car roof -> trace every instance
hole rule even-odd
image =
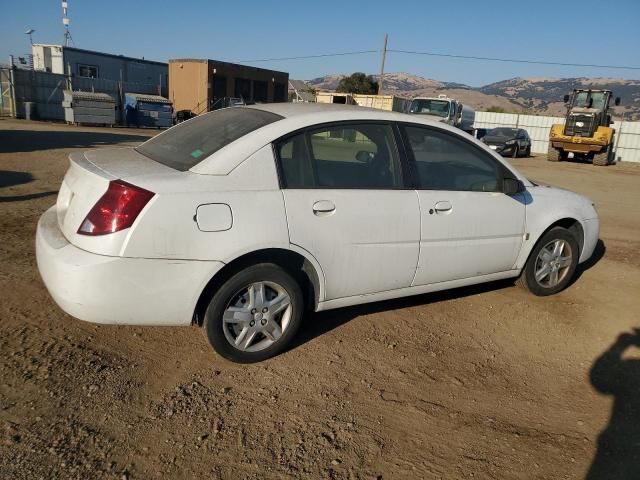
[[[272,103],[229,108],[237,108],[266,111],[282,117],[281,119],[257,129],[220,149],[190,169],[191,172],[203,174],[225,175],[238,165],[239,159],[245,159],[266,145],[297,130],[331,122],[352,121],[364,121],[403,122],[435,126],[439,128],[447,128],[459,135],[461,131],[445,124],[418,116],[352,105],[312,103]],[[205,114],[211,116],[216,111]]]
[[[278,139],[298,130],[332,122],[355,121],[369,121],[398,122],[435,127],[440,130],[445,130],[468,141],[474,142],[485,149],[484,145],[474,138],[461,130],[423,115],[408,114],[352,105],[313,103],[271,103],[229,108],[239,108],[265,111],[281,116],[281,119],[253,131],[220,149],[190,169],[192,173],[215,175],[226,175],[249,157]],[[506,165],[495,152],[487,152],[494,156],[497,160]],[[216,114],[211,112],[206,115]]]

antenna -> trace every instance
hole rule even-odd
[[[31,46],[32,44],[33,46],[33,41],[32,36],[35,31],[34,29],[29,28],[28,30],[24,32],[25,34],[29,36]]]
[[[64,39],[65,39],[64,44],[67,47],[69,47],[70,43],[74,43],[69,30],[70,20],[68,17],[68,0],[62,0],[63,17],[62,22],[65,28]]]

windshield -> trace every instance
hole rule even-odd
[[[264,126],[284,118],[273,113],[255,109],[239,107],[223,109],[196,117],[186,122],[182,123],[151,139],[136,148],[138,152],[158,162],[177,170],[184,171],[188,170],[218,150],[247,134]]]
[[[449,113],[449,101],[445,100],[416,99],[411,102],[410,109],[410,113],[427,114],[443,117],[447,117]]]
[[[490,131],[487,135],[491,136],[510,137],[515,137],[518,131],[518,129],[514,128],[495,128]]]
[[[574,101],[574,106],[580,108],[588,108],[603,109],[604,105],[605,98],[605,94],[602,92],[591,92],[590,96],[588,91],[583,91],[576,93]]]

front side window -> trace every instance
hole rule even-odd
[[[409,146],[412,152],[419,189],[432,190],[473,191],[495,192],[501,190],[502,169],[500,164],[472,144],[453,135],[433,129],[406,126],[405,130]]]
[[[251,108],[238,107],[218,110],[196,117],[188,121],[179,124],[140,145],[136,150],[146,156],[158,162],[177,170],[184,171],[188,170],[218,150],[251,132],[283,118],[273,113]]]
[[[402,184],[399,157],[394,138],[392,127],[388,125],[368,124],[344,124],[318,128],[300,133],[276,144],[276,148],[280,162],[284,188],[319,188],[388,189],[401,188]]]

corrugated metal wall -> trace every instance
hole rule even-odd
[[[616,146],[615,150],[616,154],[616,158],[620,157],[623,161],[640,162],[640,122],[617,122],[612,126],[616,129],[618,136],[616,142]]]
[[[532,115],[486,112],[476,112],[474,128],[487,128],[506,127],[523,128],[527,130],[532,140],[532,152],[546,154],[548,150],[548,139],[551,125],[558,123],[564,123],[564,117],[538,116]],[[616,159],[632,162],[640,162],[640,122],[614,122],[612,127],[616,129],[615,154]]]
[[[66,75],[30,70],[13,69],[13,89],[15,93],[15,110],[12,114],[20,118],[25,116],[24,102],[32,102],[36,104],[36,114],[38,118],[45,120],[65,120],[64,110],[62,106],[63,92],[67,87],[68,81]],[[141,83],[125,82],[103,79],[81,78],[74,75],[71,80],[73,90],[102,93],[107,93],[115,99],[119,111],[116,115],[117,120],[120,120],[121,103],[120,92],[126,92],[152,94],[158,94],[158,85]],[[2,84],[3,91],[8,89],[9,68],[1,69],[0,76],[3,79]],[[3,105],[7,103],[3,97]],[[3,81],[6,76],[7,82]]]

